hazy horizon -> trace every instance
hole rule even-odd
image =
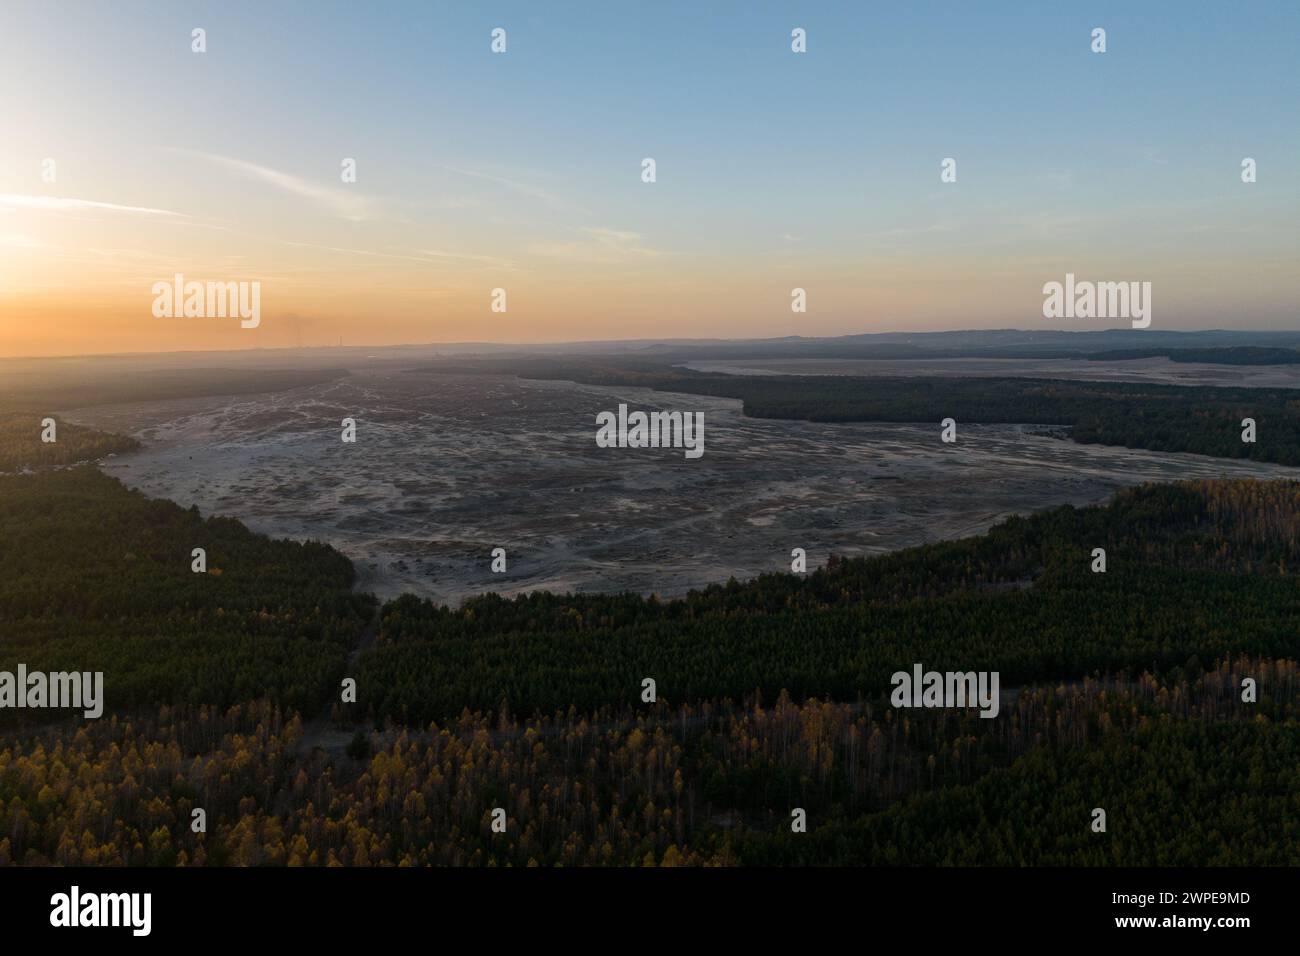
[[[1157,330],[1155,336],[1148,330],[1135,331],[1121,327],[1090,329],[1037,329],[992,326],[987,328],[951,328],[928,330],[887,329],[869,332],[850,332],[825,336],[798,335],[774,336],[679,336],[531,341],[488,341],[484,340],[332,343],[294,345],[256,344],[226,347],[201,347],[173,349],[0,355],[0,361],[98,359],[260,352],[299,352],[424,349],[549,350],[610,348],[643,349],[658,346],[693,346],[777,343],[787,341],[827,343],[876,337],[921,336],[935,337],[980,334],[1037,335],[1041,334],[1134,335],[1133,345],[1155,345],[1164,333],[1188,337],[1222,335],[1245,338],[1295,335],[1300,349],[1300,330],[1255,328],[1232,329],[1222,328]],[[1098,344],[1097,349],[1113,346]]]

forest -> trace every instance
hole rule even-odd
[[[1165,865],[1300,865],[1300,674],[1294,621],[1300,618],[1300,481],[1199,481],[1128,488],[1100,507],[1062,507],[1004,521],[983,535],[874,557],[830,559],[816,570],[711,586],[674,601],[639,595],[485,595],[452,609],[408,594],[383,605],[355,589],[351,562],[323,543],[270,540],[233,521],[145,497],[88,465],[30,471],[0,476],[0,669],[103,670],[107,713],[97,721],[63,713],[0,710],[0,865],[296,866]],[[888,704],[889,674],[918,662],[937,670],[998,670],[1001,712],[990,721],[973,709],[897,710]],[[342,678],[356,678],[357,702],[340,697]],[[193,570],[193,548],[205,549],[206,570]],[[644,678],[656,681],[657,699],[642,698]],[[1092,829],[1095,809],[1107,813],[1105,831]]]
[[[38,420],[56,409],[68,409],[115,403],[152,402],[211,396],[227,396],[279,391],[331,381],[349,374],[341,369],[158,368],[116,370],[112,367],[70,365],[61,359],[28,360],[16,367],[5,367],[0,384],[0,412],[35,414]]]
[[[899,717],[892,709],[813,700],[727,701],[524,720],[467,711],[447,722],[372,732],[369,756],[331,758],[305,745],[303,719],[263,701],[221,708],[164,707],[136,718],[88,722],[71,734],[41,733],[0,743],[0,805],[9,809],[0,840],[0,865],[493,866],[572,865],[1170,865],[1296,865],[1300,860],[1300,737],[1296,711],[1300,674],[1295,662],[1241,658],[1168,681],[1149,674],[1021,691],[993,722],[954,710]],[[1257,704],[1242,704],[1238,689],[1245,674],[1264,688]],[[794,810],[806,813],[807,833],[791,832]],[[1108,813],[1104,833],[1090,827],[1097,807]],[[493,810],[504,810],[505,832],[492,830]],[[206,832],[193,830],[194,810],[204,810]]]
[[[1271,365],[1300,363],[1300,350],[1280,347],[1248,346],[1225,346],[1219,347],[1185,348],[1153,348],[1110,350],[1088,354],[1087,359],[1094,361],[1117,361],[1163,357],[1178,363],[1198,363],[1232,365]]]
[[[787,690],[797,698],[820,695],[844,701],[884,694],[890,673],[917,660],[940,670],[999,669],[1003,684],[1076,677],[1107,670],[1182,667],[1192,656],[1206,662],[1227,654],[1286,655],[1297,648],[1294,627],[1300,600],[1294,577],[1300,557],[1300,482],[1200,482],[1147,486],[1120,492],[1108,506],[1079,509],[1067,506],[1002,523],[983,536],[872,557],[836,559],[809,575],[777,574],[708,588],[672,602],[630,595],[525,595],[509,600],[487,594],[453,610],[407,594],[383,607],[377,646],[358,662],[364,709],[376,719],[428,721],[456,714],[463,708],[496,710],[505,704],[518,714],[625,705],[638,699],[643,678],[654,678],[659,695],[673,702]],[[1106,550],[1106,573],[1091,571],[1093,548]]]
[[[60,467],[99,459],[136,450],[140,446],[133,438],[109,434],[61,420],[59,416],[12,412],[0,415],[0,473],[22,470],[37,470]],[[42,441],[46,417],[54,420],[53,442]]]
[[[844,375],[749,375],[698,372],[642,358],[598,357],[582,361],[542,359],[464,363],[456,369],[500,372],[508,369],[526,378],[573,381],[592,385],[644,387],[664,391],[739,399],[749,417],[827,422],[864,422],[933,423],[938,436],[939,422],[950,417],[959,423],[1062,426],[1075,442],[1300,465],[1300,401],[1290,388],[1240,388],[1018,378],[937,376],[859,377]],[[1256,441],[1244,442],[1242,421],[1248,417],[1256,422]]]
[[[318,706],[325,693],[338,686],[349,645],[373,613],[373,597],[352,592],[352,563],[325,544],[267,539],[232,519],[208,516],[129,490],[91,465],[36,474],[0,476],[0,671],[22,662],[32,670],[104,671],[109,708],[188,702],[223,706],[264,696],[294,707]],[[0,709],[0,726],[32,716],[32,712]],[[192,571],[194,548],[206,551],[206,573]]]

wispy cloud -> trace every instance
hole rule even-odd
[[[171,217],[180,217],[185,214],[163,209],[125,205],[77,198],[37,195],[0,194],[0,206],[58,212],[107,211],[141,215]]]
[[[390,252],[341,247],[287,240],[273,240],[283,244],[296,247],[314,249],[346,255],[381,258],[430,264],[445,264],[446,260],[481,263],[488,263],[511,269],[513,265],[507,260],[489,256],[450,253],[433,250],[414,250],[403,252]]]
[[[172,151],[196,156],[273,187],[281,191],[307,199],[323,207],[334,214],[351,221],[361,221],[374,218],[374,202],[368,197],[350,191],[352,187],[341,183],[337,187],[320,185],[295,175],[244,160],[201,151],[172,147]]]
[[[542,202],[554,208],[563,208],[566,204],[555,196],[543,190],[526,183],[513,179],[479,171],[444,165],[438,167],[462,176],[473,178],[494,183],[505,187],[519,194]]]
[[[901,227],[861,234],[855,238],[859,239],[882,240],[890,240],[908,237],[953,232],[960,228],[957,224],[946,222],[938,222],[921,226],[911,227]]]
[[[538,245],[530,250],[537,255],[598,264],[627,262],[660,257],[669,253],[642,245],[643,237],[638,233],[601,227],[585,227],[578,231],[584,234],[585,238],[569,242]]]
[[[505,263],[509,261],[498,257],[481,255],[453,253],[437,250],[426,250],[415,250],[419,255],[437,259],[447,259],[473,262],[496,263]]]

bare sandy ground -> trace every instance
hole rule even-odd
[[[1275,387],[1300,388],[1300,365],[1236,366],[1172,362],[1164,357],[1117,362],[1058,359],[928,359],[906,360],[796,359],[691,362],[685,367],[700,371],[755,375],[785,374],[902,377],[933,376],[1002,376],[1115,382],[1125,381],[1160,384],[1242,387]]]
[[[957,445],[941,444],[938,425],[822,424],[744,418],[737,400],[495,377],[364,372],[342,381],[277,394],[92,408],[69,413],[71,420],[134,434],[147,444],[143,452],[106,461],[104,469],[130,486],[214,514],[232,515],[262,533],[331,542],[356,562],[363,587],[387,597],[408,591],[451,603],[488,590],[510,593],[541,588],[676,594],[714,582],[789,569],[791,548],[806,548],[810,567],[834,554],[876,553],[980,532],[1004,517],[1063,503],[1100,503],[1125,484],[1205,476],[1300,476],[1300,469],[1070,443],[1029,427],[960,425]],[[600,449],[595,444],[595,415],[622,402],[638,408],[705,412],[705,456],[693,462],[674,449]],[[357,419],[357,443],[340,442],[342,418]],[[490,572],[492,548],[507,549],[507,573]]]

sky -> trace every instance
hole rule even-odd
[[[1293,1],[1097,3],[631,2],[88,2],[5,0],[0,6],[0,356],[336,345],[818,335],[981,328],[1104,328],[1125,322],[1043,318],[1043,284],[1065,279],[1151,282],[1151,329],[1300,329],[1300,5]],[[257,282],[260,324],[220,316],[155,316],[156,282]],[[1256,160],[1257,182],[1242,183],[1243,158]],[[806,53],[791,51],[793,29],[806,30]],[[940,182],[944,159],[956,160],[956,182]],[[806,312],[792,312],[792,289],[805,289]],[[1091,50],[1096,27],[1106,30],[1106,53]],[[193,29],[206,30],[206,52],[193,52]],[[490,49],[495,28],[505,30],[505,53]],[[643,159],[655,160],[655,182],[643,182]],[[355,160],[356,182],[343,182],[344,160]],[[505,289],[505,312],[493,311],[494,289]]]

